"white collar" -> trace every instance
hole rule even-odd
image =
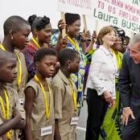
[[[107,50],[102,44],[99,48],[107,55],[113,55],[112,50],[111,52],[111,48],[109,52],[108,48]]]

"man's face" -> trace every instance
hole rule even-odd
[[[140,43],[135,43],[132,47],[131,45],[130,51],[130,55],[134,61],[134,63],[139,64],[140,64]]]

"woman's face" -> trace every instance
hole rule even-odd
[[[79,20],[77,20],[72,24],[67,26],[67,33],[75,37],[76,36],[77,36],[80,30],[81,22],[80,18]]]
[[[39,31],[37,31],[38,40],[43,43],[45,43],[49,44],[50,43],[50,39],[52,34],[52,28],[51,24],[49,24],[44,27],[46,28],[44,28]]]
[[[115,42],[115,40],[116,36],[114,31],[110,31],[112,32],[108,33],[102,37],[103,45],[111,47],[109,46],[112,46]]]
[[[117,37],[116,36],[115,42],[113,46],[114,49],[118,51],[121,51],[122,49],[122,42],[121,38]]]

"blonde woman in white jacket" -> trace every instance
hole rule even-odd
[[[98,139],[100,132],[100,125],[101,127],[106,112],[108,107],[112,107],[115,103],[116,94],[115,93],[115,76],[117,68],[116,58],[111,50],[111,46],[114,44],[116,35],[115,29],[109,26],[106,26],[101,29],[98,35],[98,39],[101,45],[93,55],[91,64],[89,72],[89,75],[87,83],[87,94],[88,114],[87,125],[86,136],[86,140],[98,140]]]

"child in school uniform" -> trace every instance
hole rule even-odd
[[[15,56],[11,53],[5,51],[0,50],[0,89],[0,140],[16,140],[15,130],[18,129],[24,129],[25,127],[25,113],[23,108],[19,102],[18,97],[18,95],[16,91],[10,87],[6,86],[5,82],[6,83],[12,83],[16,77],[17,72],[16,69],[16,60]]]
[[[60,52],[58,57],[60,64],[60,69],[58,73],[55,76],[52,81],[52,86],[54,97],[54,102],[55,120],[55,140],[76,140],[75,129],[76,131],[76,126],[78,123],[78,118],[77,101],[77,97],[76,93],[77,93],[75,85],[71,78],[71,74],[77,72],[79,68],[80,57],[77,51],[69,49],[65,49]]]
[[[48,84],[47,78],[48,78],[52,77],[55,71],[55,67],[57,60],[57,55],[55,51],[51,49],[43,48],[42,48],[38,50],[37,51],[34,57],[34,61],[36,68],[36,73],[33,79],[32,78],[26,86],[25,93],[25,100],[26,120],[26,140],[54,140],[54,114],[53,97],[52,90],[49,83]]]
[[[24,56],[20,50],[22,50],[26,45],[28,41],[28,36],[30,32],[31,28],[29,24],[26,20],[21,17],[17,16],[10,16],[5,22],[3,26],[4,30],[4,39],[0,45],[0,48],[1,50],[10,52],[14,54],[16,58],[17,62],[17,78],[13,81],[14,82],[8,85],[13,88],[18,92],[19,96],[19,100],[22,105],[24,102],[24,91],[25,85],[27,82],[28,74],[26,65]]]

